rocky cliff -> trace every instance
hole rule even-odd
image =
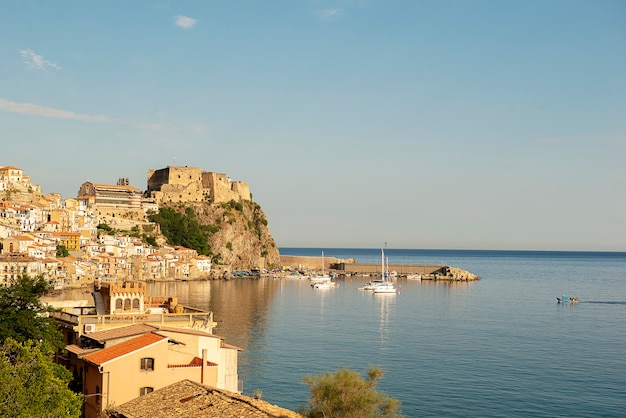
[[[216,204],[191,202],[175,204],[168,206],[182,213],[189,207],[194,209],[199,224],[205,226],[210,231],[208,241],[216,260],[217,264],[228,266],[232,269],[268,269],[280,266],[280,255],[275,242],[269,231],[267,218],[259,205],[251,200],[243,200]]]

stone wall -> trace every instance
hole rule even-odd
[[[239,182],[232,182],[225,173],[205,172],[199,168],[191,167],[173,167],[169,166],[163,169],[148,171],[148,194],[159,204],[181,202],[200,202],[209,201],[213,203],[221,203],[230,201],[251,200],[250,192],[247,183]]]

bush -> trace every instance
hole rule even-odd
[[[397,411],[400,406],[400,402],[385,395],[376,390],[377,381],[383,377],[383,371],[377,367],[370,367],[367,372],[367,378],[363,378],[356,372],[346,368],[332,373],[328,372],[321,375],[310,375],[305,377],[304,381],[309,387],[311,391],[311,397],[307,405],[301,412],[309,418],[323,418],[327,417],[340,418],[379,418],[383,417],[394,418],[403,417]]]

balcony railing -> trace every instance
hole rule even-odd
[[[166,325],[182,325],[193,328],[206,329],[211,330],[216,324],[213,320],[213,313],[205,311],[196,310],[179,313],[139,313],[107,314],[101,315],[95,314],[95,307],[81,307],[75,309],[81,309],[81,314],[77,314],[60,311],[51,312],[50,316],[77,329],[81,335],[84,331],[84,324],[92,324],[99,325],[103,328],[109,328],[126,324],[142,323]]]

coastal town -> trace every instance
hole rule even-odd
[[[223,270],[212,271],[213,259],[192,249],[171,245],[164,241],[149,243],[141,237],[140,232],[158,233],[158,226],[148,220],[147,215],[158,211],[160,204],[184,202],[226,202],[252,199],[247,184],[230,180],[226,174],[205,172],[198,168],[170,167],[148,172],[148,190],[144,192],[130,185],[127,178],[120,178],[115,185],[83,182],[76,197],[64,199],[58,194],[42,194],[40,185],[34,184],[21,168],[3,165],[0,169],[0,286],[5,286],[19,274],[41,275],[57,289],[92,286],[95,279],[130,279],[140,281],[185,280],[204,279],[224,274]],[[256,265],[264,261],[255,259]]]
[[[246,183],[232,181],[225,174],[205,172],[198,168],[170,167],[148,172],[148,191],[142,192],[122,177],[116,184],[83,183],[76,198],[63,199],[57,194],[42,194],[39,186],[19,167],[3,166],[0,170],[0,287],[19,286],[27,277],[45,281],[55,291],[83,287],[93,301],[73,306],[71,301],[63,301],[48,313],[62,334],[64,348],[56,353],[55,361],[72,373],[70,388],[83,396],[82,417],[198,416],[209,407],[211,416],[268,417],[299,417],[297,413],[242,394],[242,383],[238,375],[238,347],[229,344],[213,333],[213,313],[179,303],[176,295],[149,295],[146,284],[151,281],[180,281],[209,279],[216,270],[212,259],[192,249],[160,242],[151,242],[140,231],[158,232],[158,225],[148,221],[147,215],[167,203],[226,202],[252,199]],[[263,256],[250,262],[263,263]]]

